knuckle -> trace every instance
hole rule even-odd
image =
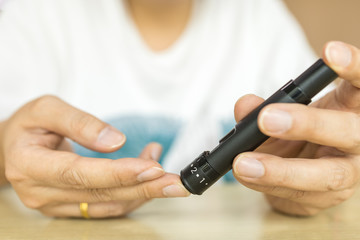
[[[4,173],[7,180],[12,183],[19,183],[24,181],[28,178],[24,175],[23,170],[25,166],[26,169],[26,161],[22,161],[28,158],[26,151],[19,151],[18,148],[12,148],[7,151],[5,158],[5,162],[6,164]]]
[[[350,119],[349,123],[351,126],[351,128],[355,134],[352,134],[352,139],[348,147],[350,149],[360,149],[360,134],[358,134],[360,130],[360,116],[355,113],[349,112],[348,114],[350,115],[349,119]]]
[[[308,126],[306,134],[310,134],[313,135],[315,133],[319,133],[323,132],[323,131],[325,127],[326,122],[320,119],[313,119],[312,121],[308,121]]]
[[[322,209],[303,205],[304,204],[297,203],[291,202],[293,203],[288,204],[288,206],[284,208],[281,206],[279,206],[280,210],[287,214],[293,215],[294,216],[305,217],[309,217],[314,216],[320,213]]]
[[[127,186],[128,185],[120,175],[119,177],[119,174],[114,173],[113,175],[114,183],[118,188],[122,188]]]
[[[88,190],[92,201],[97,202],[108,202],[114,200],[114,195],[113,190],[109,188],[105,188],[101,189],[96,188],[94,189],[90,189]]]
[[[115,185],[119,188],[125,187],[125,186],[129,185],[121,174],[120,175],[118,171],[113,171],[111,174]],[[116,169],[115,167],[114,169]]]
[[[330,175],[330,179],[328,183],[327,189],[330,191],[337,191],[346,189],[350,187],[354,184],[353,181],[353,176],[354,170],[355,170],[353,166],[345,166],[342,164],[337,164],[337,166],[331,169]]]
[[[292,164],[288,164],[284,169],[284,171],[281,177],[280,177],[276,180],[275,180],[277,185],[282,186],[286,186],[293,182],[296,175],[296,171],[294,169],[291,165]]]
[[[20,151],[16,148],[11,150],[6,154],[5,161],[6,164],[4,174],[5,172],[5,177],[10,183],[15,184],[26,182],[27,182],[32,178],[31,175],[32,175],[30,170],[29,169],[29,161],[27,161],[29,157],[28,153],[24,150]]]
[[[294,136],[294,137],[299,138],[303,136],[312,136],[317,133],[319,133],[324,129],[326,122],[322,121],[322,119],[317,117],[316,114],[313,114],[311,108],[310,110],[308,106],[298,106],[298,111],[295,112],[296,116],[295,118],[300,119],[305,119],[302,121],[293,121],[291,128],[288,132]]]
[[[28,198],[22,199],[23,204],[28,208],[33,209],[38,209],[36,210],[43,208],[46,204],[46,202],[42,200],[41,200],[38,198],[26,197]]]
[[[272,194],[284,194],[284,191],[286,191],[283,187],[275,186],[269,186],[268,188],[268,192]]]
[[[98,120],[90,115],[87,114],[80,111],[78,111],[72,116],[72,120],[70,122],[70,131],[76,134],[76,135],[83,136],[90,130],[88,129],[92,129],[94,125],[98,124]],[[99,127],[102,129],[106,127],[104,123],[104,126]]]
[[[48,107],[53,107],[55,103],[57,103],[59,100],[59,98],[55,96],[51,95],[44,95],[34,100],[30,103],[30,108],[36,112],[40,110],[50,108]]]
[[[279,198],[274,196],[268,195],[266,195],[268,201],[273,209],[284,214],[294,216],[303,216],[301,217],[313,216],[317,214],[322,210],[318,208],[309,207],[302,204],[287,199]]]
[[[127,214],[126,207],[122,204],[109,204],[108,206],[104,208],[105,214],[105,216],[110,217],[114,217],[125,216]]]
[[[333,127],[330,122],[324,119],[321,115],[321,113],[316,113],[314,112],[310,114],[309,113],[309,117],[307,123],[305,127],[305,131],[303,131],[299,128],[302,133],[303,136],[306,136],[312,139],[321,139],[329,130],[333,128]]]
[[[151,190],[148,187],[144,186],[139,186],[137,189],[137,193],[139,197],[139,198],[148,200],[152,198]]]
[[[27,158],[21,156],[21,152],[23,151],[17,151],[20,153],[14,154],[10,153],[10,155],[6,157],[5,162],[6,162],[5,171],[4,171],[6,179],[10,182],[14,184],[15,183],[20,183],[25,181],[28,179],[27,174],[23,169],[26,165],[22,159],[26,159]],[[18,159],[19,160],[21,161],[19,163]]]
[[[355,192],[355,190],[353,189],[349,189],[342,191],[338,192],[335,198],[334,198],[332,206],[334,206],[338,205],[343,202],[351,198],[352,196]]]
[[[305,191],[300,190],[296,190],[292,192],[290,196],[290,199],[303,199],[305,196]]]
[[[79,189],[83,189],[88,187],[91,186],[91,183],[90,183],[88,178],[83,175],[80,171],[70,166],[63,169],[59,170],[58,176],[59,180],[60,183],[71,186],[73,188]]]
[[[299,212],[298,215],[306,217],[310,217],[315,216],[321,212],[321,209],[318,208],[308,207],[303,206]]]
[[[16,170],[12,168],[6,168],[5,171],[5,176],[8,181],[13,184],[16,183],[20,183],[26,180],[26,178],[23,174]]]

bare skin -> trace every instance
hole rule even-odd
[[[148,46],[150,48],[154,51],[161,51],[166,49],[176,42],[183,32],[190,18],[192,6],[192,0],[151,0],[153,1],[145,0],[129,0],[128,3],[131,14],[141,35]]]
[[[127,158],[114,160],[89,158],[79,156],[71,152],[71,148],[64,137],[69,138],[90,149],[101,152],[111,152],[120,148],[125,142],[125,135],[98,119],[69,105],[56,97],[50,96],[44,96],[27,104],[17,111],[10,119],[5,122],[1,138],[1,152],[2,160],[5,164],[5,172],[7,180],[11,183],[20,198],[27,207],[37,209],[46,215],[60,217],[81,217],[78,202],[86,202],[90,204],[89,209],[90,216],[94,218],[121,216],[131,211],[152,198],[173,197],[184,197],[189,195],[180,182],[179,176],[165,172],[157,161],[161,154],[161,146],[155,143],[149,144],[138,158]]]

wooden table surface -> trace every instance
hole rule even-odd
[[[154,200],[125,218],[101,220],[61,219],[46,218],[36,211],[27,209],[23,206],[11,188],[0,189],[0,240],[17,239],[43,240],[56,239],[75,239],[86,240],[99,239],[104,240],[108,239],[145,240],[162,239],[166,240],[179,239],[183,240],[194,239],[210,240],[233,239],[269,240],[294,239],[304,240],[321,239],[332,240],[339,239],[343,240],[360,239],[360,193],[356,194],[352,199],[341,205],[326,211],[315,217],[307,218],[295,218],[286,216],[273,212],[269,207],[261,194],[247,189],[238,185],[232,185],[222,186],[218,185],[210,189],[202,196],[193,196],[186,199],[164,199]]]

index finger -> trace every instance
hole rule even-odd
[[[335,147],[338,149],[343,150],[349,153],[360,153],[360,138],[358,133],[360,126],[360,119],[358,115],[352,112],[348,112],[325,109],[320,109],[302,105],[303,104],[286,104],[278,103],[266,106],[259,114],[258,123],[259,127],[264,134],[281,139],[292,140],[305,140],[310,142],[327,146]]]
[[[151,159],[133,158],[126,158],[114,160],[110,159],[82,157],[76,154],[69,152],[51,150],[41,146],[34,146],[31,153],[32,159],[36,159],[37,164],[32,161],[27,161],[24,167],[27,171],[27,174],[41,184],[48,186],[64,188],[86,189],[91,188],[111,188],[128,186],[137,184],[141,182],[157,178],[163,175],[164,171],[159,163]],[[29,156],[28,150],[22,152],[22,154]]]

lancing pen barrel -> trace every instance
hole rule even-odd
[[[221,139],[217,147],[211,151],[205,151],[197,158],[181,171],[181,180],[186,189],[193,194],[200,195],[231,169],[234,158],[239,154],[243,152],[253,151],[269,138],[260,131],[257,122],[258,115],[262,108],[269,104],[276,103],[298,103],[306,105],[310,103],[312,98],[330,83],[337,78],[337,74],[324,63],[322,59],[321,58],[297,78],[295,80],[291,80],[276,92],[269,98],[239,122],[235,126],[226,136]]]

